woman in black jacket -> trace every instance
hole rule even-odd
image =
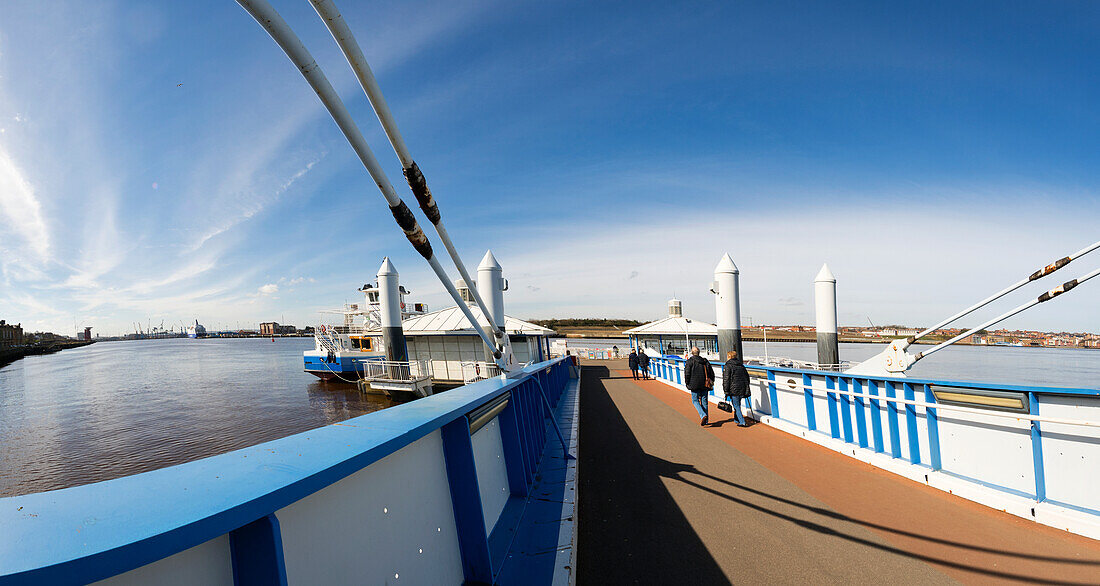
[[[733,406],[736,419],[739,427],[746,427],[747,425],[741,410],[741,400],[750,396],[749,383],[749,377],[746,369],[735,351],[731,350],[727,354],[727,360],[722,368],[723,388],[726,400]]]

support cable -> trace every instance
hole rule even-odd
[[[481,339],[491,350],[495,359],[500,360],[502,356],[501,351],[475,318],[434,254],[429,241],[422,231],[411,211],[396,193],[344,104],[319,66],[299,38],[267,0],[236,0],[240,5],[264,28],[291,60],[318,96],[358,156],[386,200],[392,214],[411,244],[426,260]]]
[[[1100,240],[1070,255],[1057,260],[1034,272],[1028,277],[960,312],[933,326],[907,339],[907,346],[938,329],[1010,293],[1031,282],[1042,278],[1067,265],[1072,261],[1093,251],[1100,247]]]
[[[362,51],[353,34],[332,0],[309,0],[336,41],[360,83],[402,165],[404,175],[424,214],[432,223],[462,278],[466,282],[477,305],[485,317],[498,341],[507,335],[495,322],[468,272],[442,222],[439,209],[416,162],[412,158],[379,86]]]

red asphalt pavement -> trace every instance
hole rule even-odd
[[[940,583],[1037,582],[1071,584],[1100,584],[1100,542],[1006,514],[886,472],[763,424],[739,429],[730,415],[711,407],[712,424],[701,428],[689,394],[656,381],[633,381],[621,361],[585,361],[581,390],[581,441],[578,582],[585,583],[668,583],[680,576],[687,582]]]

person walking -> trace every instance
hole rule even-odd
[[[691,347],[691,357],[686,362],[684,368],[685,385],[692,395],[692,401],[700,416],[700,426],[708,425],[708,395],[713,387],[715,375],[710,362],[700,356],[700,351],[698,347]]]
[[[732,404],[738,427],[748,427],[741,409],[741,401],[750,396],[749,383],[749,377],[746,369],[736,350],[727,351],[727,360],[722,367],[723,377],[723,390],[726,401]]]
[[[640,377],[638,376],[639,364],[639,357],[637,352],[632,348],[632,349],[628,357],[629,366],[632,372],[633,379],[636,380]]]
[[[638,355],[639,365],[643,379],[646,380],[650,379],[648,369],[650,358],[643,350],[639,350]]]

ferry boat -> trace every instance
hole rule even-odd
[[[197,338],[206,337],[207,333],[206,328],[200,324],[196,319],[194,325],[188,326],[187,331],[187,337],[192,339]]]
[[[365,368],[364,364],[369,361],[384,360],[385,356],[382,338],[380,311],[380,291],[377,285],[368,283],[357,290],[364,294],[364,303],[346,304],[341,310],[325,310],[321,313],[340,316],[340,324],[322,324],[314,328],[315,349],[303,352],[304,370],[326,381],[337,380],[353,383],[357,382]],[[428,306],[422,303],[413,303],[411,310],[407,310],[405,298],[409,293],[402,285],[399,290],[401,297],[402,318],[425,314]]]

